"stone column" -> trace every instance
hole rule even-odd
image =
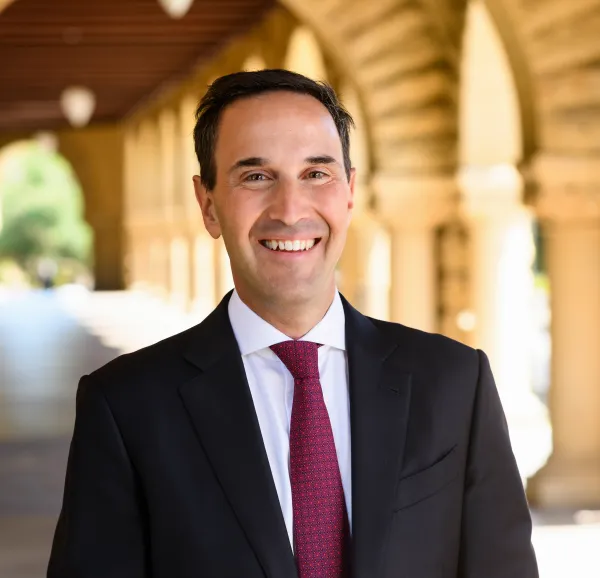
[[[129,288],[137,285],[143,280],[143,261],[137,235],[135,229],[135,217],[140,205],[138,196],[140,191],[137,179],[139,147],[137,128],[134,124],[125,127],[124,140],[124,195],[125,255],[125,286]]]
[[[163,215],[166,221],[172,221],[173,215],[177,177],[177,122],[174,112],[171,109],[167,108],[161,111],[158,120],[158,126],[160,174],[160,190],[159,197]]]
[[[140,161],[142,168],[140,176],[140,208],[136,220],[139,229],[143,230],[143,239],[147,246],[147,264],[146,269],[148,273],[149,290],[162,297],[168,297],[169,279],[170,269],[168,256],[170,251],[168,237],[165,233],[166,221],[164,177],[168,169],[164,166],[167,162],[162,157],[164,146],[162,136],[164,128],[156,117],[148,117],[141,121],[139,132],[139,143]]]
[[[284,65],[285,68],[304,75],[315,80],[327,80],[327,72],[321,49],[317,40],[313,33],[308,27],[302,26],[298,26],[293,32],[290,37],[289,43]]]
[[[191,308],[194,314],[201,318],[207,316],[213,309],[217,303],[217,277],[216,252],[217,244],[213,238],[204,230],[200,230],[193,238],[193,250],[190,254],[190,268],[192,272],[191,278],[192,286],[192,299]]]
[[[389,234],[384,225],[372,209],[373,190],[371,184],[371,169],[367,123],[358,94],[354,87],[347,83],[343,83],[339,91],[341,100],[354,119],[356,126],[350,134],[350,148],[356,175],[353,217],[348,233],[347,242],[338,267],[338,287],[354,306],[367,315],[382,319],[389,319]]]
[[[179,108],[178,131],[179,146],[178,148],[180,156],[178,164],[179,176],[178,185],[181,189],[179,194],[185,215],[191,228],[203,227],[200,209],[195,198],[192,177],[199,174],[199,166],[194,147],[193,133],[195,125],[195,112],[200,98],[199,94],[189,93],[182,98]]]
[[[456,184],[452,177],[418,177],[412,178],[380,173],[375,175],[373,183],[377,196],[376,206],[378,215],[388,224],[391,232],[391,280],[390,313],[391,320],[426,331],[437,331],[437,270],[435,250],[435,238],[436,228],[456,211]]]
[[[140,163],[143,163],[143,169],[139,175],[140,197],[140,207],[143,211],[143,215],[146,219],[158,212],[160,204],[160,156],[158,126],[154,118],[145,118],[140,122],[138,137],[138,146]]]
[[[158,225],[158,234],[166,249],[163,254],[165,270],[161,271],[165,278],[161,282],[168,300],[184,307],[187,290],[187,281],[185,277],[186,271],[181,269],[182,262],[187,266],[187,256],[181,254],[186,251],[181,246],[178,238],[179,234],[175,220],[175,203],[177,179],[177,124],[174,111],[169,108],[165,108],[159,112],[158,121],[160,192],[159,190],[160,221]]]
[[[197,318],[201,319],[210,313],[217,303],[223,283],[220,281],[222,241],[216,242],[205,230],[200,209],[195,198],[192,177],[200,172],[197,158],[194,149],[193,132],[195,125],[195,112],[201,95],[195,92],[189,92],[182,98],[179,108],[179,148],[181,155],[179,166],[181,173],[179,181],[181,188],[181,202],[187,223],[188,261],[190,292],[190,309]]]
[[[365,209],[356,211],[349,229],[346,244],[338,268],[338,288],[351,303],[364,314],[381,319],[389,320],[389,297],[390,285],[389,262],[389,233],[373,212]]]
[[[470,236],[465,220],[458,215],[453,219],[441,226],[438,237],[439,301],[439,330],[443,335],[464,343],[469,343],[473,315],[469,308],[469,280]]]
[[[180,232],[175,235],[171,240],[170,245],[169,262],[170,270],[170,301],[177,307],[183,311],[188,309],[190,302],[190,257],[189,253],[190,249],[187,237]]]
[[[547,464],[530,482],[529,493],[532,504],[542,507],[600,508],[600,182],[599,159],[553,157],[545,155],[538,158],[535,167],[539,190],[535,203],[545,233],[547,262],[550,281],[552,320],[552,360],[549,402],[553,431],[554,451]]]
[[[85,201],[85,216],[94,231],[93,250],[95,290],[117,290],[123,288],[124,191],[125,180],[124,169],[125,145],[122,125],[106,125],[91,126],[81,130],[65,130],[58,133],[59,150],[71,163],[81,185]]]
[[[532,266],[535,253],[532,230],[532,216],[522,203],[523,179],[518,170],[511,164],[463,167],[459,174],[463,213],[470,226],[470,301],[474,318],[474,324],[469,341],[472,346],[484,350],[489,357],[508,421],[515,454],[523,479],[533,475],[547,460],[551,448],[550,431],[545,408],[532,391],[532,376],[534,325],[533,311],[534,285]]]

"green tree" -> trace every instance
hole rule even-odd
[[[12,259],[24,268],[31,267],[37,259],[45,257],[57,260],[70,259],[89,265],[92,237],[90,228],[83,219],[83,200],[81,190],[68,163],[58,154],[47,151],[32,143],[29,147],[16,151],[5,169],[0,186],[0,201],[2,205],[2,228],[0,232],[0,257]]]

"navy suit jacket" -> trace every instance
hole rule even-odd
[[[196,327],[137,352],[120,357],[80,381],[77,397],[77,415],[68,464],[63,505],[56,530],[47,578],[297,578],[297,571],[238,348],[229,321],[226,296],[216,310]],[[345,307],[351,417],[353,532],[351,550],[353,578],[538,578],[531,542],[531,519],[510,443],[504,416],[486,355],[447,338],[365,317],[343,300]]]

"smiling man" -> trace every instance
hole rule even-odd
[[[537,578],[537,568],[531,545],[531,521],[487,356],[449,339],[362,316],[336,291],[335,272],[351,218],[355,175],[350,163],[349,134],[353,122],[330,88],[288,71],[270,70],[235,74],[217,79],[199,105],[194,137],[202,175],[193,178],[206,229],[216,239],[222,236],[229,254],[235,287],[207,319],[188,331],[114,361],[80,381],[76,423],[70,452],[64,499],[48,571],[49,578]]]

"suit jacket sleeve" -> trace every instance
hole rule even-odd
[[[77,394],[75,427],[69,455],[62,509],[56,530],[47,574],[48,578],[142,578],[147,576],[145,560],[146,554],[142,518],[136,476],[106,397],[92,377],[86,376],[80,382]]]
[[[479,350],[479,375],[472,419],[468,461],[466,470],[459,572],[459,578],[538,578],[537,565],[531,542],[531,519],[516,462],[511,447],[506,421],[487,357]]]

